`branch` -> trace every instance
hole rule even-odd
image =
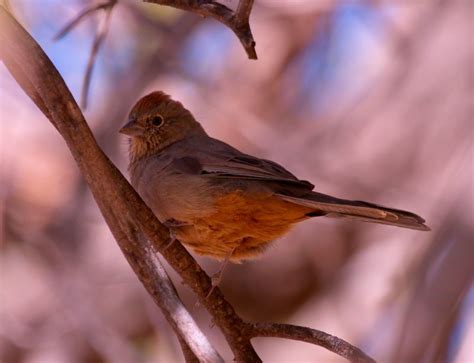
[[[110,161],[97,144],[80,110],[61,76],[38,44],[4,8],[0,5],[0,57],[22,88],[52,123],[64,139],[91,190],[105,220],[131,267],[161,310],[179,338],[188,362],[222,362],[222,359],[209,343],[181,302],[163,267],[154,253],[158,250],[179,274],[184,281],[197,295],[201,304],[209,311],[215,323],[222,331],[237,361],[242,362],[261,362],[250,342],[252,338],[260,336],[282,337],[305,341],[322,346],[355,362],[374,362],[355,347],[335,337],[307,328],[281,324],[250,324],[242,320],[223,296],[219,288],[215,288],[210,296],[211,280],[181,244],[176,242],[169,246],[169,230],[161,224],[120,172]],[[245,1],[239,11],[247,15],[252,1]]]
[[[235,13],[235,20],[234,20],[237,28],[248,25],[251,12],[254,1],[255,0],[240,0]]]
[[[81,95],[81,107],[86,110],[87,107],[88,95],[92,73],[96,58],[101,45],[105,38],[109,28],[111,15],[114,6],[116,2],[115,0],[112,0],[109,6],[105,9],[106,13],[104,18],[100,26],[95,35],[94,40],[86,68]]]
[[[90,14],[94,12],[102,9],[106,9],[112,6],[114,6],[117,0],[110,0],[103,3],[97,4],[89,7],[80,12],[75,18],[68,23],[54,36],[53,40],[59,40],[69,33],[69,32]]]
[[[226,6],[211,0],[142,0],[147,2],[165,5],[196,13],[204,17],[211,17],[219,21],[229,27],[238,37],[247,53],[249,59],[257,59],[255,48],[255,43],[249,24],[249,20],[254,0],[240,0],[235,13]],[[92,74],[98,52],[105,38],[109,28],[111,13],[118,0],[107,0],[107,1],[91,6],[83,10],[57,33],[54,39],[58,40],[65,36],[76,26],[89,15],[100,10],[105,10],[106,14],[95,35],[94,40],[84,75],[80,104],[83,109],[87,109],[88,96]]]
[[[107,0],[105,2],[90,6],[82,11],[71,21],[58,32],[54,38],[54,40],[58,40],[65,36],[87,16],[99,10],[105,10],[106,13],[95,35],[94,40],[86,68],[86,71],[84,75],[83,84],[81,94],[81,107],[86,110],[87,106],[87,102],[93,68],[95,64],[96,58],[101,45],[105,38],[109,28],[111,15],[112,11],[118,0]]]
[[[231,9],[224,5],[212,0],[142,0],[145,2],[168,6],[195,13],[203,17],[210,17],[222,23],[232,30],[241,42],[247,54],[249,59],[257,59],[255,47],[255,42],[250,28],[249,19],[254,0],[240,0],[235,14]]]
[[[283,338],[311,343],[325,348],[345,358],[351,362],[358,363],[374,363],[376,361],[366,355],[366,354],[356,347],[341,339],[321,331],[309,328],[287,324],[267,323],[255,323],[253,326],[253,337],[272,337]]]
[[[154,300],[161,309],[174,330],[186,344],[200,362],[222,362],[223,360],[206,339],[182,304],[163,268],[156,257],[153,244],[159,245],[168,238],[168,231],[160,225],[132,188],[97,145],[89,128],[71,94],[58,72],[39,46],[12,16],[0,5],[0,40],[2,44],[0,51],[0,57],[12,74],[22,87],[55,126],[65,140],[88,184],[108,225],[131,266]],[[150,237],[143,233],[141,226],[152,225],[147,232]],[[182,248],[178,243],[174,249]],[[148,237],[153,240],[154,244],[149,242]]]

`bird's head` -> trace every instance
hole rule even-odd
[[[173,100],[166,94],[160,91],[155,91],[141,98],[134,106],[130,112],[128,122],[120,129],[120,133],[130,136],[130,154],[132,160],[136,160],[157,153],[168,146],[172,144],[196,133],[204,132],[200,124],[196,121],[191,113],[179,102]]]

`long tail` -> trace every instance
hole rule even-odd
[[[407,228],[425,231],[429,231],[431,229],[425,224],[425,220],[416,214],[406,211],[386,207],[362,201],[353,201],[341,199],[320,193],[313,192],[305,197],[295,197],[279,194],[278,197],[289,202],[309,207],[314,209],[314,213],[309,213],[308,216],[319,216],[323,215],[327,217],[346,217],[369,222],[392,225]]]

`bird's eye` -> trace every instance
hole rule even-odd
[[[159,116],[154,116],[151,120],[152,125],[156,127],[158,127],[162,125],[164,121],[162,116],[158,115]]]

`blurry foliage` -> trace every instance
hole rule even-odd
[[[297,175],[315,183],[318,190],[348,198],[363,199],[415,211],[426,218],[433,231],[426,234],[386,227],[320,219],[299,225],[258,261],[232,266],[224,277],[223,290],[238,311],[252,319],[300,323],[332,333],[352,342],[383,362],[465,362],[473,360],[473,228],[472,185],[473,57],[468,1],[362,1],[358,2],[298,0],[257,0],[251,19],[260,60],[250,62],[232,33],[220,24],[169,8],[123,0],[114,10],[111,27],[93,77],[88,116],[100,144],[115,163],[126,169],[126,141],[116,133],[132,104],[144,93],[160,88],[183,102],[211,134],[248,152],[280,162]],[[4,362],[169,362],[182,360],[178,342],[121,255],[64,145],[1,65],[0,71],[2,210],[0,336],[0,359]],[[53,35],[89,1],[12,1],[13,10],[50,55],[77,97],[98,16],[92,16],[60,42],[52,42]],[[260,340],[255,344],[264,361],[334,361],[341,359],[309,344]],[[223,339],[199,306],[192,312],[218,349],[224,349]],[[190,307],[197,300],[183,288],[180,293]],[[203,265],[212,273],[218,268],[216,263],[200,257]]]

